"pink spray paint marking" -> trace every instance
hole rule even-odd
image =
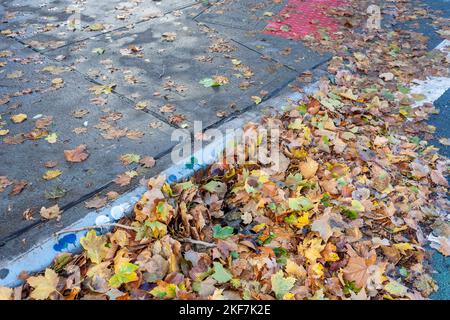
[[[345,3],[344,0],[289,0],[288,4],[284,7],[278,15],[278,18],[269,22],[265,29],[265,33],[291,39],[301,39],[307,36],[321,37],[320,31],[325,31],[330,36],[337,31],[338,26],[335,19],[325,14],[327,8],[336,8]]]

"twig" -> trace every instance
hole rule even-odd
[[[189,238],[183,238],[178,240],[182,242],[187,242],[193,244],[200,245],[211,248],[216,247],[216,244],[212,243],[204,242],[205,241],[196,240]]]
[[[74,232],[78,232],[86,230],[101,228],[110,227],[117,227],[129,230],[137,231],[138,230],[134,227],[129,226],[117,223],[109,223],[105,224],[102,224],[93,226],[89,226],[77,228],[63,230],[55,233],[55,236],[57,236],[64,233]]]
[[[160,74],[159,75],[160,80],[165,74],[165,66],[163,63],[162,68],[162,73]]]

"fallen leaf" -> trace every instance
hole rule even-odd
[[[27,118],[27,115],[22,113],[20,114],[18,114],[11,116],[11,120],[15,123],[17,124],[20,123],[24,122]]]
[[[60,170],[48,170],[43,176],[42,178],[46,180],[51,180],[61,175],[62,173],[62,171]]]
[[[89,208],[93,208],[97,209],[105,206],[108,200],[108,198],[106,197],[101,197],[97,196],[85,202],[85,207],[91,209]]]
[[[80,243],[85,250],[88,257],[92,262],[97,264],[101,263],[106,256],[109,249],[106,247],[107,241],[106,237],[102,235],[98,237],[95,230],[90,230],[85,237],[80,238]]]
[[[317,162],[311,158],[307,158],[307,162],[303,162],[299,165],[300,171],[302,175],[305,179],[309,179],[315,176],[319,166]]]
[[[51,269],[47,268],[45,272],[44,276],[38,275],[40,276],[31,277],[27,279],[27,283],[34,289],[29,296],[33,299],[40,300],[44,300],[48,298],[50,294],[56,291],[56,288],[59,281],[59,278],[57,273]]]
[[[292,277],[284,277],[283,271],[280,270],[275,274],[271,276],[271,282],[272,290],[275,294],[278,300],[279,299],[283,299],[284,296],[293,288],[296,281],[296,279]]]
[[[12,190],[9,195],[12,196],[16,195],[22,192],[24,188],[28,185],[28,182],[25,180],[22,180],[18,181],[14,181],[12,188]]]
[[[57,204],[53,206],[48,208],[42,207],[40,210],[40,214],[42,218],[50,220],[51,219],[59,219],[60,217],[60,209],[58,205]]]
[[[72,162],[81,162],[87,159],[89,155],[87,151],[86,145],[80,145],[75,148],[76,149],[68,150],[64,150],[64,155],[67,161]]]
[[[139,160],[139,163],[145,167],[146,168],[151,168],[155,166],[156,162],[156,161],[153,157],[147,156]]]

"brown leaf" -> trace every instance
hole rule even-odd
[[[26,209],[22,214],[23,218],[28,221],[33,220],[34,220],[33,214],[33,210],[30,208]]]
[[[6,177],[8,176],[0,176],[0,192],[3,192],[5,189],[7,187],[13,183]]]
[[[46,116],[37,120],[35,124],[36,128],[41,129],[45,128],[50,125],[51,125],[53,121],[53,117],[51,116]]]
[[[40,210],[40,214],[42,218],[50,220],[51,219],[58,219],[59,221],[60,215],[60,210],[58,205],[57,204],[53,206],[48,208],[42,207]]]
[[[28,182],[25,180],[22,180],[18,181],[14,181],[14,183],[12,189],[12,191],[8,194],[11,196],[17,195],[17,194],[21,193],[24,188],[28,185]]]
[[[58,163],[58,162],[54,160],[50,160],[46,162],[45,162],[44,166],[47,168],[54,168]]]
[[[307,161],[302,163],[299,165],[301,174],[302,174],[304,178],[308,179],[311,178],[315,175],[317,171],[319,166],[317,162],[311,158],[307,158]]]
[[[448,182],[446,178],[442,175],[442,173],[436,170],[432,170],[430,174],[431,179],[435,184],[440,185],[447,187],[448,187]]]
[[[112,200],[116,199],[119,195],[119,193],[115,191],[111,191],[106,194],[108,200]]]
[[[81,162],[87,159],[89,155],[87,151],[86,145],[80,145],[75,148],[76,149],[68,150],[64,150],[64,155],[67,161],[72,162]]]
[[[117,175],[115,179],[114,178],[114,182],[120,186],[125,186],[130,184],[131,182],[131,177],[125,173],[123,173],[118,175]]]
[[[366,283],[369,276],[368,268],[376,262],[376,253],[372,252],[370,256],[367,259],[357,255],[355,251],[351,247],[350,245],[347,245],[348,250],[350,257],[347,266],[343,270],[345,279],[349,281],[354,281],[356,286],[359,288],[362,288],[366,286]]]
[[[97,196],[85,202],[85,207],[88,208],[93,208],[97,209],[105,206],[107,202],[108,198],[106,197],[101,197]]]
[[[143,158],[138,162],[141,164],[146,168],[150,168],[154,167],[156,162],[154,158],[149,156],[147,156]]]

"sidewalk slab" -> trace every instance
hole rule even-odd
[[[197,20],[206,23],[212,23],[228,27],[249,31],[263,30],[264,28],[272,18],[272,16],[278,13],[287,5],[288,1],[286,0],[277,1],[269,0],[248,0],[244,1],[240,0],[223,0],[217,2],[199,15]]]
[[[79,43],[61,48],[47,53],[50,57],[65,56],[64,62],[99,82],[106,84],[116,84],[115,91],[159,114],[175,125],[192,127],[193,120],[203,121],[203,127],[211,126],[234,112],[256,105],[253,97],[266,98],[296,77],[296,72],[230,39],[228,34],[217,33],[203,26],[199,26],[192,19],[195,14],[194,9],[188,9],[160,18],[138,24],[131,28],[100,35]],[[199,83],[203,79],[217,77],[221,77],[225,83],[218,88],[206,87]],[[173,35],[175,39],[165,39],[165,35]],[[304,71],[310,66],[303,65]]]
[[[1,20],[0,31],[9,32],[14,36],[37,50],[43,50],[52,49],[134,23],[141,21],[155,18],[171,11],[195,4],[196,0],[145,1],[103,0],[77,2],[70,0],[45,0],[41,1],[29,0],[12,0],[3,4],[4,10]]]
[[[42,206],[48,207],[57,203],[61,208],[110,182],[119,174],[132,169],[123,165],[119,158],[123,154],[131,153],[155,157],[169,150],[176,143],[169,140],[173,128],[150,114],[135,109],[133,104],[115,94],[96,94],[90,91],[95,85],[76,71],[72,71],[57,62],[53,62],[11,39],[2,38],[0,45],[0,62],[3,66],[0,70],[0,130],[4,130],[0,140],[0,176],[6,176],[12,184],[7,183],[0,194],[0,239],[40,220],[39,211]],[[89,156],[86,160],[78,163],[71,163],[65,160],[64,150],[71,150],[82,144],[86,145]],[[66,195],[57,199],[47,199],[45,194],[56,190],[57,188],[66,190]],[[47,181],[42,178],[48,170],[60,170],[62,175]],[[12,194],[14,182],[26,181],[26,187],[16,195]],[[34,220],[25,220],[21,214],[28,208],[32,208]],[[14,123],[11,117],[19,114],[27,115],[27,119],[20,123]],[[46,161],[57,161],[53,169],[45,166]],[[46,140],[50,134],[57,134],[56,141]]]

